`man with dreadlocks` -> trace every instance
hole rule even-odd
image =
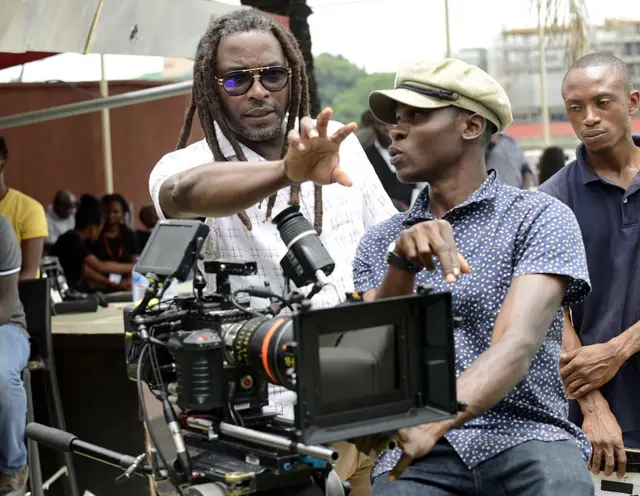
[[[351,268],[358,242],[368,227],[388,218],[396,211],[353,132],[357,126],[353,123],[345,126],[331,120],[331,109],[325,109],[314,122],[309,116],[309,98],[303,58],[294,37],[272,19],[252,9],[243,9],[215,19],[200,41],[195,58],[193,95],[176,151],[163,157],[150,175],[150,192],[160,218],[189,218],[204,217],[212,232],[203,249],[205,259],[256,260],[259,271],[258,276],[232,279],[233,288],[269,282],[274,291],[283,290],[284,281],[279,262],[286,250],[271,220],[272,216],[291,204],[299,205],[301,213],[311,220],[337,265],[330,279],[335,286],[333,290],[323,290],[312,300],[315,306],[329,307],[338,304],[345,292],[354,291]],[[340,459],[336,470],[343,480],[350,480],[354,496],[369,494],[370,459],[356,453],[352,445],[339,442]],[[206,138],[185,148],[196,111]],[[256,306],[266,304],[260,299],[251,302]],[[270,402],[279,399],[272,393]],[[214,280],[208,280],[211,291]]]

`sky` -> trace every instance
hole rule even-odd
[[[404,61],[417,58],[438,58],[445,54],[446,44],[444,0],[307,0],[314,12],[309,19],[314,54],[327,53],[341,55],[369,72],[393,72]],[[533,0],[449,0],[450,36],[452,53],[464,48],[492,47],[502,29],[536,26],[535,13],[529,8]],[[44,60],[25,64],[21,81],[28,82],[59,80],[64,81],[100,80],[100,59],[98,55],[62,54]],[[163,59],[159,57],[138,57],[107,54],[105,61],[107,79],[130,79],[149,73],[163,71]],[[634,3],[627,0],[586,0],[591,23],[600,23],[606,18],[640,18],[640,9],[634,17],[628,6]],[[20,77],[22,66],[0,71],[0,82],[15,80]],[[240,5],[240,0],[218,0],[225,3]]]

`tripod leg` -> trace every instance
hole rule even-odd
[[[55,369],[53,360],[51,357],[47,363],[47,367],[43,370],[45,390],[52,424],[55,428],[66,431],[66,428],[60,395],[57,379],[54,372]],[[71,453],[61,453],[58,457],[61,463],[67,467],[67,476],[62,480],[65,487],[65,496],[80,496],[75,470]]]
[[[27,441],[28,451],[28,461],[30,473],[29,482],[32,496],[44,496],[41,465],[40,460],[38,443],[30,439]],[[27,396],[27,423],[35,422],[34,413],[32,390],[31,373],[29,369],[24,369],[22,374],[24,386]]]
[[[147,456],[147,461],[150,465],[152,462],[152,456],[151,452],[152,448],[152,445],[147,425],[143,419],[143,425],[145,433],[145,449]],[[152,476],[148,476],[150,496],[157,496],[156,486],[154,480]]]

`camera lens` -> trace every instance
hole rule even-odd
[[[287,253],[280,262],[284,275],[294,283],[298,288],[320,281],[326,276],[330,276],[335,267],[335,263],[322,243],[317,233],[310,223],[299,211],[299,206],[291,206],[280,213],[273,219],[280,236],[287,248]]]
[[[294,387],[288,371],[295,367],[295,356],[288,351],[286,345],[293,341],[293,327],[291,319],[287,317],[268,318],[255,318],[242,323],[237,323],[224,326],[223,333],[226,359],[230,362],[246,366],[262,375],[272,383],[290,389]]]
[[[275,224],[282,240],[289,250],[294,242],[306,236],[311,235],[318,236],[309,221],[299,212],[299,206],[291,206],[284,210],[273,219],[273,223]]]

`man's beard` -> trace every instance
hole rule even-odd
[[[280,137],[281,133],[286,131],[284,128],[285,116],[279,117],[276,125],[264,125],[250,128],[242,126],[241,136],[248,141],[257,142],[270,141]]]

